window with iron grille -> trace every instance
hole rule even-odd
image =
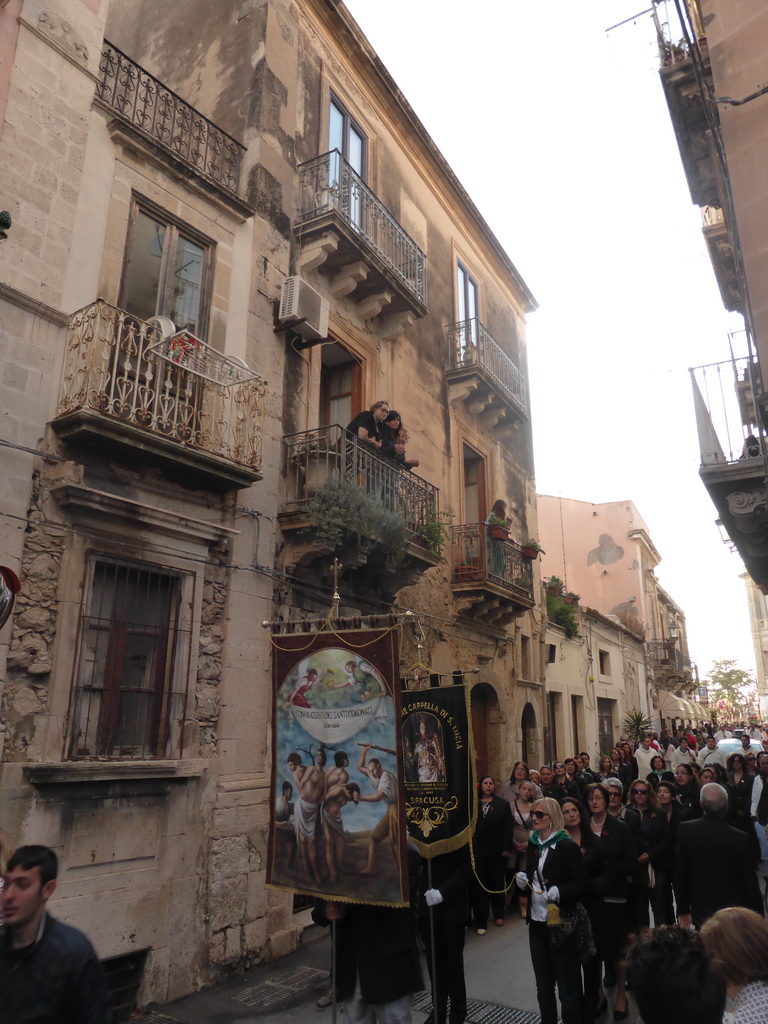
[[[82,619],[72,710],[72,724],[69,754],[70,758],[148,759],[180,757],[187,696],[186,691],[191,635],[188,623],[182,621],[184,574],[144,563],[131,563],[94,558],[91,568],[88,596]]]

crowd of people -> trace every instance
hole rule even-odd
[[[726,992],[734,998],[734,1024],[768,1021],[768,956],[757,966],[751,953],[734,967],[734,946],[728,937],[740,926],[750,935],[755,949],[768,948],[768,924],[757,872],[768,842],[768,737],[757,727],[743,732],[742,748],[725,755],[717,740],[732,738],[729,730],[648,734],[636,745],[624,738],[593,767],[587,752],[535,769],[517,761],[500,792],[509,805],[514,848],[506,859],[506,878],[513,881],[506,902],[527,919],[530,951],[542,1024],[558,1024],[557,991],[562,1024],[591,1024],[608,1010],[608,991],[613,990],[613,1020],[621,1021],[629,1016],[627,986],[634,987],[644,1024],[671,1020],[671,1008],[686,989],[669,990],[667,1001],[643,972],[674,948],[671,960],[693,988],[703,966],[721,980],[704,984],[692,999],[708,992],[705,1012],[694,1019],[722,1022]],[[552,938],[560,931],[560,914],[572,931],[562,944]]]

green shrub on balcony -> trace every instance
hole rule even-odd
[[[386,549],[389,557],[397,565],[404,556],[406,535],[404,519],[396,512],[389,509],[350,481],[343,478],[326,482],[306,503],[305,508],[312,525],[311,529],[317,540],[336,550],[350,534],[372,539]]]
[[[547,612],[549,620],[564,629],[566,636],[571,639],[575,639],[579,637],[577,606],[566,603],[562,594],[552,593],[549,589],[546,596],[547,604]]]

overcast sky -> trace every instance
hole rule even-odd
[[[714,522],[717,513],[698,477],[699,457],[688,368],[728,358],[728,332],[741,330],[741,317],[725,313],[702,235],[699,209],[691,202],[659,80],[655,35],[649,14],[607,33],[608,28],[651,5],[615,0],[528,2],[508,0],[346,0],[350,10],[532,290],[541,308],[529,318],[527,333],[537,491],[597,502],[632,499],[646,522],[662,560],[657,572],[661,583],[687,614],[691,656],[704,678],[713,659],[732,658],[754,672],[754,660],[740,558],[723,545]]]

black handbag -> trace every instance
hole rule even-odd
[[[578,953],[581,963],[585,963],[596,954],[596,948],[590,920],[585,907],[580,903],[576,903],[574,911],[565,914],[561,909],[558,915],[551,915],[553,918],[559,916],[559,921],[551,920],[548,907],[548,934],[551,946],[559,951]]]

